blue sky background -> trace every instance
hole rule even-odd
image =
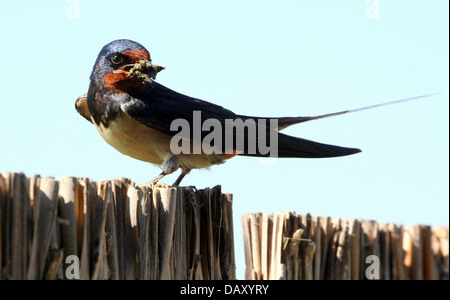
[[[158,168],[122,155],[104,142],[93,126],[78,115],[74,108],[76,98],[87,91],[90,73],[97,55],[104,44],[119,38],[132,39],[148,47],[154,63],[167,67],[158,76],[157,81],[179,92],[219,104],[239,114],[266,116],[304,116],[328,113],[429,93],[442,92],[436,96],[398,105],[306,123],[287,129],[285,133],[321,142],[363,149],[362,154],[334,159],[280,159],[274,162],[253,158],[238,157],[221,166],[213,167],[210,172],[194,170],[182,183],[200,188],[222,185],[224,192],[233,193],[238,276],[243,279],[244,263],[240,215],[250,212],[275,212],[294,210],[298,213],[348,218],[358,218],[405,224],[418,223],[445,225],[449,222],[449,5],[447,0],[422,1],[367,1],[363,0],[329,1],[76,1],[53,0],[49,1],[3,1],[0,5],[1,53],[0,92],[0,171],[24,172],[28,175],[89,177],[98,180],[127,177],[144,184],[160,172]],[[176,179],[178,173],[162,180],[170,184]]]

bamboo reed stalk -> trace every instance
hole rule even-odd
[[[221,192],[220,186],[199,191],[192,187],[167,188],[135,184],[129,180],[122,178],[117,180],[96,182],[85,178],[42,178],[35,176],[28,178],[22,173],[1,173],[0,178],[0,279],[68,279],[66,271],[70,269],[74,278],[98,280],[115,279],[235,279],[234,245],[232,219],[232,196]],[[77,256],[79,262],[70,259]]]
[[[39,193],[34,206],[33,239],[31,248],[30,261],[28,267],[27,279],[39,279],[43,278],[46,265],[46,260],[51,240],[52,228],[56,220],[57,210],[57,204],[58,182],[51,177],[46,177],[41,180]],[[15,277],[16,274],[12,273],[13,278],[23,278],[21,277]]]
[[[6,214],[5,210],[7,195],[6,179],[0,173],[0,280],[4,279],[3,278],[3,268],[4,264],[3,261],[5,256],[4,251],[3,251],[5,247],[3,245],[6,238],[5,234],[6,228],[4,227],[6,227],[3,220],[5,219],[5,214]]]
[[[246,279],[285,279],[289,280],[302,279],[319,279],[358,280],[379,278],[383,280],[426,279],[448,279],[449,253],[449,227],[432,227],[421,225],[413,225],[408,227],[392,224],[378,224],[377,222],[352,219],[343,219],[305,215],[297,215],[291,211],[277,214],[245,214],[242,218],[246,264]]]

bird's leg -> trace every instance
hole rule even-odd
[[[156,177],[148,183],[150,183],[152,185],[156,185],[160,179],[161,180],[165,175],[167,175],[164,171]]]
[[[150,185],[155,185],[165,176],[171,174],[177,170],[179,168],[178,163],[178,158],[174,155],[170,155],[169,154],[161,165],[162,171],[163,169],[162,173],[149,182]]]
[[[183,169],[182,172],[176,180],[172,185],[172,187],[178,187],[182,180],[190,171],[190,169]]]
[[[187,174],[181,173],[174,183],[173,182],[172,187],[178,187],[182,180],[185,176]]]

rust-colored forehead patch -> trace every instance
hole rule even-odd
[[[132,50],[127,50],[122,52],[122,54],[128,57],[134,62],[136,62],[143,59],[148,60],[150,59],[150,55],[148,51],[144,49],[134,49]]]

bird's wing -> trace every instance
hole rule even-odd
[[[92,123],[91,117],[88,109],[87,102],[87,94],[82,94],[84,95],[79,96],[76,101],[75,103],[75,107],[78,113],[91,123]]]
[[[144,93],[131,98],[131,100],[121,105],[122,110],[129,116],[138,121],[154,129],[156,129],[168,135],[173,136],[177,134],[176,129],[175,131],[170,129],[172,122],[178,119],[187,120],[191,128],[195,126],[194,121],[199,121],[201,125],[206,119],[213,119],[217,120],[223,124],[226,119],[234,119],[238,117],[236,114],[218,105],[205,101],[184,95],[174,91],[156,82],[152,82]],[[196,118],[201,115],[200,119]]]
[[[154,81],[143,94],[135,97],[121,105],[121,109],[130,117],[149,127],[160,131],[170,136],[178,135],[179,128],[171,128],[171,123],[178,119],[186,120],[189,125],[189,135],[184,137],[196,142],[201,142],[207,136],[214,133],[219,134],[219,139],[213,140],[215,150],[224,153],[229,153],[235,150],[241,155],[262,157],[273,156],[275,152],[277,157],[304,157],[311,158],[343,156],[360,152],[360,149],[347,148],[319,143],[278,133],[277,128],[271,130],[268,123],[258,123],[259,119],[251,120],[245,116],[240,116],[218,105],[178,93],[163,86]],[[199,127],[207,120],[213,119],[220,127],[220,133],[218,127],[205,128]],[[201,130],[200,134],[196,140],[195,130]],[[246,120],[250,121],[243,124]]]

